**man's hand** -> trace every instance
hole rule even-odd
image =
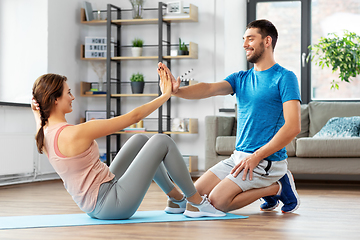
[[[163,68],[166,72],[168,76],[170,76],[172,84],[172,94],[176,94],[180,86],[180,78],[179,76],[176,80],[175,78],[172,74],[171,72],[166,65],[160,62],[159,61],[158,66],[159,68]]]
[[[253,170],[259,163],[262,159],[257,156],[255,155],[257,154],[253,154],[249,156],[244,158],[232,169],[230,173],[233,174],[234,177],[237,177],[239,173],[243,170],[243,176],[242,180],[246,180],[246,177],[249,172],[249,180],[252,180],[253,174]]]

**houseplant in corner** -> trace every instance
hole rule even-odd
[[[350,82],[350,77],[355,77],[360,74],[360,37],[353,32],[345,31],[343,37],[339,37],[337,34],[333,33],[328,34],[327,38],[323,37],[319,39],[319,44],[309,45],[310,53],[307,60],[311,59],[317,65],[323,68],[325,67],[331,67],[333,72],[339,70],[339,77],[341,81]],[[334,79],[331,83],[332,84],[331,89],[339,89],[338,81],[337,83]]]
[[[144,89],[144,78],[143,74],[139,73],[135,73],[137,74],[132,74],[131,79],[130,77],[132,93],[135,94],[142,94]]]
[[[185,43],[181,41],[181,38],[179,38],[179,44],[178,55],[189,55],[188,47],[187,47]]]
[[[132,53],[133,57],[138,57],[142,56],[143,46],[143,40],[139,39],[140,38],[135,38],[132,42]]]

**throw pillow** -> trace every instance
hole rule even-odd
[[[341,118],[337,117],[331,118],[326,124],[318,133],[314,135],[314,138],[319,137],[328,137],[332,138],[343,137],[360,137],[360,116],[355,116],[353,117],[345,117]]]

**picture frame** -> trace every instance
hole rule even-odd
[[[85,120],[86,122],[92,120],[106,119],[106,111],[87,110],[86,112],[85,110]],[[115,112],[113,111],[110,112],[110,116],[111,118],[115,117]]]
[[[86,1],[84,1],[84,6],[86,18],[87,21],[91,21],[95,19],[94,18],[92,6],[90,2]]]
[[[169,14],[179,14],[183,13],[183,8],[182,1],[175,1],[173,2],[168,2],[167,4],[166,13]]]

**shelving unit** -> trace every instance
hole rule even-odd
[[[171,59],[198,59],[198,44],[191,42],[189,44],[189,55],[183,56],[170,56],[170,47],[175,45],[171,45],[171,38],[170,34],[171,28],[171,23],[178,22],[198,22],[198,8],[190,3],[189,14],[181,17],[171,16],[164,16],[164,12],[166,8],[166,4],[159,2],[157,8],[149,9],[144,9],[144,11],[149,10],[157,11],[159,18],[143,19],[121,19],[121,11],[130,11],[127,9],[122,9],[108,3],[106,12],[107,20],[101,20],[86,21],[85,10],[81,8],[81,23],[87,25],[99,26],[104,25],[107,29],[107,58],[84,58],[85,47],[81,44],[80,53],[80,59],[87,60],[106,61],[106,77],[107,75],[106,84],[108,89],[106,94],[97,94],[89,95],[85,93],[91,90],[91,83],[85,82],[81,82],[81,97],[106,97],[106,106],[107,118],[110,118],[110,112],[112,108],[113,100],[115,101],[115,115],[121,115],[121,97],[158,97],[161,93],[159,88],[158,93],[140,94],[130,94],[122,92],[121,82],[121,61],[138,60],[156,60],[159,62],[166,62],[167,66],[171,69]],[[143,56],[139,57],[125,56],[121,54],[121,28],[122,25],[138,25],[141,24],[158,24],[158,56]],[[189,119],[188,132],[172,132],[171,130],[171,98],[166,102],[167,112],[164,116],[162,106],[158,110],[158,127],[157,131],[136,132],[130,132],[120,131],[115,133],[116,139],[116,149],[120,150],[120,135],[125,134],[143,133],[150,134],[162,133],[167,134],[191,134],[198,133],[198,123],[197,119]],[[110,165],[111,141],[111,136],[107,136],[106,141],[107,164]],[[116,77],[111,75],[112,62],[116,62]],[[115,41],[111,42],[112,34],[111,27],[116,27],[116,37],[114,36]],[[111,44],[115,44],[115,56],[111,58]],[[167,29],[166,40],[163,39],[163,24]],[[166,47],[166,53],[163,55],[163,47]],[[166,126],[163,126],[163,119],[165,119]],[[116,15],[115,19],[111,18]],[[114,88],[114,92],[110,90]]]
[[[188,16],[184,17],[169,16],[163,16],[163,22],[175,23],[176,22],[198,22],[198,9],[196,5],[190,4],[189,8],[189,12]],[[121,25],[126,25],[147,24],[158,24],[159,20],[158,18],[154,18],[150,19],[118,19],[112,20],[113,25],[114,24]],[[81,13],[80,15],[82,24],[93,25],[105,25],[107,24],[107,20],[98,20],[86,21],[85,9],[81,7]],[[143,9],[146,10],[148,9]]]
[[[189,55],[173,56],[163,56],[163,59],[168,59],[166,60],[173,59],[197,59],[198,57],[198,46],[196,43],[190,42],[189,45]],[[157,60],[159,56],[142,56],[138,57],[126,56],[120,56],[116,57],[112,57],[111,60],[113,61],[132,60]],[[85,46],[81,44],[80,56],[81,60],[91,60],[102,61],[106,61],[106,58],[85,58],[84,55],[84,50]]]

